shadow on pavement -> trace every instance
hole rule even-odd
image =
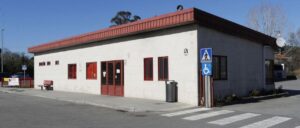
[[[300,90],[296,90],[284,89],[284,91],[288,92],[288,95],[286,96],[291,96],[300,95]]]

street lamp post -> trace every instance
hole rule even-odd
[[[4,72],[3,69],[3,61],[4,63],[3,53],[4,49],[3,51],[4,37],[4,30],[6,29],[1,29],[1,39],[2,37],[1,46],[1,72],[3,73]]]

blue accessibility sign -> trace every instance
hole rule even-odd
[[[201,48],[200,51],[200,62],[203,63],[212,63],[212,48]]]
[[[211,76],[212,74],[212,64],[210,63],[202,63],[202,75],[205,76]]]

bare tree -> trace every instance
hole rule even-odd
[[[284,33],[286,24],[287,23],[286,16],[283,10],[280,6],[268,3],[264,3],[260,5],[251,9],[250,10],[248,13],[248,26],[253,29],[261,32],[270,36],[275,37],[276,37],[278,33]]]
[[[288,44],[283,48],[285,48],[284,53],[285,56],[288,57],[288,61],[286,62],[288,65],[289,69],[291,72],[295,72],[296,70],[300,71],[300,30],[299,28],[297,32],[293,32],[289,33],[289,36],[287,42]]]
[[[288,26],[287,22],[287,18],[283,10],[279,5],[275,5],[270,3],[264,3],[260,5],[249,10],[248,17],[248,27],[261,32],[267,35],[277,38],[280,33],[282,37],[286,35],[286,44],[284,47],[284,51],[275,54],[279,55],[279,58],[274,58],[278,60],[276,62],[285,63],[288,69],[288,73],[292,74],[293,73],[298,70],[300,71],[300,29],[296,32],[292,32],[288,33],[287,30]]]

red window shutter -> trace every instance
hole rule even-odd
[[[74,74],[74,79],[76,79],[77,75],[76,77],[77,68],[76,70],[76,65],[72,66],[74,67],[73,76]]]
[[[158,80],[167,80],[169,75],[168,72],[169,72],[168,67],[168,58],[167,56],[165,57],[158,57]]]
[[[144,58],[144,80],[153,80],[153,58]]]

